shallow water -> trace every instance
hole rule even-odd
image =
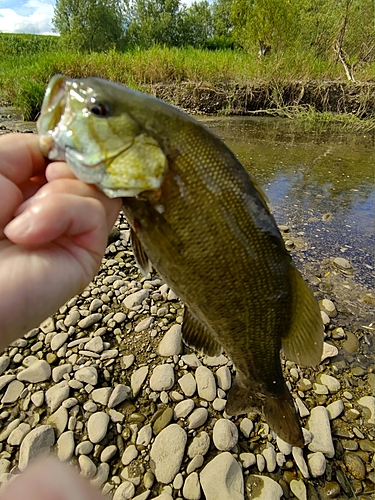
[[[334,126],[319,128],[284,119],[241,117],[203,119],[205,123],[224,140],[255,179],[267,196],[277,223],[290,227],[293,241],[298,249],[297,259],[323,262],[325,258],[340,257],[348,259],[353,266],[355,280],[369,288],[373,288],[374,282],[375,226],[375,133],[349,132],[342,127]]]

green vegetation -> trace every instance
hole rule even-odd
[[[62,36],[12,35],[0,33],[0,96],[20,108],[27,119],[34,119],[38,113],[45,88],[51,76],[59,72],[73,77],[100,76],[160,95],[155,85],[185,84],[185,91],[193,93],[198,88],[212,89],[211,95],[228,94],[222,106],[216,107],[215,112],[242,112],[237,99],[254,100],[254,108],[241,108],[247,112],[263,110],[285,116],[311,116],[318,111],[337,111],[375,120],[374,76],[375,72],[375,36],[373,0],[265,0],[261,2],[250,0],[214,0],[211,4],[206,0],[194,3],[188,8],[176,0],[93,0],[89,2],[81,0],[57,0],[55,8],[54,25]],[[328,93],[324,82],[343,83],[338,92],[353,94],[358,104],[340,104],[345,98],[338,97],[339,104],[335,109],[327,105]],[[311,92],[311,81],[314,93],[308,101],[303,95]],[[179,105],[174,95],[162,96]],[[261,97],[254,99],[254,93],[265,94]]]

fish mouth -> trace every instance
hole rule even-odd
[[[42,104],[40,116],[37,122],[37,130],[39,137],[39,143],[42,154],[50,159],[61,160],[65,160],[65,153],[64,149],[58,146],[55,135],[59,124],[64,114],[67,102],[66,95],[66,78],[61,75],[55,75],[51,80],[47,88]]]

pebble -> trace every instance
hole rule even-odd
[[[262,453],[265,459],[266,463],[267,471],[269,472],[273,472],[276,468],[276,453],[272,445],[270,445],[270,446],[264,449]]]
[[[0,359],[0,375],[1,375],[5,372],[8,367],[10,363],[10,358],[7,356],[1,356]]]
[[[323,299],[320,303],[319,302],[321,309],[327,313],[330,318],[334,318],[337,316],[337,312],[336,308],[334,304],[331,300],[327,299]]]
[[[195,376],[197,387],[199,397],[208,401],[213,401],[216,396],[216,383],[215,378],[211,370],[204,366],[200,366],[196,368]]]
[[[222,366],[216,371],[217,383],[220,388],[225,391],[229,390],[231,386],[231,373],[228,367],[226,366]]]
[[[88,420],[87,425],[88,437],[90,441],[94,444],[99,443],[106,435],[109,422],[109,416],[104,412],[98,412],[91,415]]]
[[[309,454],[307,458],[308,464],[309,469],[311,474],[314,478],[322,476],[325,472],[326,468],[326,460],[324,454],[320,452],[316,452],[316,453]]]
[[[206,408],[198,408],[189,416],[188,421],[188,428],[191,429],[195,429],[203,425],[206,421],[208,417],[208,412]]]
[[[148,424],[140,429],[137,436],[136,443],[138,445],[142,445],[146,447],[150,444],[152,437],[153,433],[152,429],[151,424]]]
[[[137,458],[138,454],[138,451],[135,445],[131,445],[127,446],[122,456],[121,463],[125,466],[129,465],[133,460]]]
[[[334,265],[338,268],[344,271],[348,271],[352,269],[352,267],[349,261],[348,260],[341,257],[336,257],[333,261]]]
[[[149,367],[145,366],[138,369],[132,374],[131,379],[131,386],[133,397],[136,397],[138,394],[148,374],[148,368]]]
[[[358,401],[358,404],[368,409],[370,414],[369,417],[365,417],[365,421],[370,424],[375,424],[375,397],[373,396],[363,396],[365,397],[361,397]]]
[[[130,354],[122,357],[121,360],[123,369],[127,369],[134,363],[135,359],[135,358],[134,354]]]
[[[201,472],[200,477],[201,486],[203,490],[206,500],[244,500],[244,484],[241,466],[229,452],[223,452],[212,459],[204,468]]]
[[[256,461],[257,467],[259,471],[259,472],[263,472],[264,469],[266,464],[264,456],[258,453],[257,455],[256,453]]]
[[[109,408],[114,408],[121,403],[127,399],[131,396],[131,388],[122,384],[117,384],[113,390],[109,398],[108,405]]]
[[[27,368],[18,373],[17,378],[18,380],[33,383],[43,382],[49,379],[51,375],[51,368],[49,364],[44,360],[37,360]]]
[[[362,460],[357,454],[350,452],[346,452],[344,455],[344,462],[346,466],[349,473],[356,479],[360,480],[364,480],[366,475],[366,471],[365,466]]]
[[[125,306],[129,309],[133,310],[137,310],[144,300],[149,297],[149,293],[148,290],[143,289],[139,291],[131,294],[126,297],[123,302]]]
[[[180,385],[182,391],[184,392],[185,396],[190,397],[195,393],[196,389],[196,382],[194,377],[191,373],[187,373],[178,380],[178,384]]]
[[[304,458],[303,451],[301,448],[297,447],[292,447],[292,454],[295,462],[297,466],[301,472],[304,478],[307,479],[309,478],[309,473],[307,465]]]
[[[214,444],[218,450],[223,451],[229,451],[235,447],[238,441],[238,432],[237,428],[235,424],[229,420],[225,419],[220,419],[216,421],[213,430],[213,440]]]
[[[194,368],[196,368],[202,365],[201,364],[200,360],[197,357],[195,353],[181,356],[181,361],[189,367]]]
[[[354,354],[358,351],[359,347],[359,341],[356,335],[352,332],[348,331],[346,335],[346,339],[343,344],[343,348],[350,354]]]
[[[313,436],[312,440],[308,446],[308,449],[313,452],[317,452],[319,451],[325,454],[329,458],[333,458],[335,453],[332,438],[328,412],[324,406],[316,406],[312,410],[306,426]]]
[[[188,500],[199,500],[201,497],[201,491],[199,479],[198,475],[196,472],[192,472],[192,473],[188,475],[186,479],[184,484],[182,493],[184,498]]]
[[[133,498],[135,493],[135,487],[133,483],[129,481],[125,481],[120,484],[120,485],[116,490],[113,496],[113,500],[129,500]]]
[[[75,451],[76,455],[84,454],[87,455],[91,453],[94,447],[94,446],[91,442],[86,440],[87,441],[82,441],[82,442],[78,444]]]
[[[68,418],[69,418],[67,409],[65,407],[61,406],[52,414],[47,418],[47,423],[53,427],[55,431],[56,435],[56,437],[59,437],[64,431],[68,422]]]
[[[49,453],[51,448],[55,442],[55,434],[51,425],[42,425],[35,428],[28,433],[21,443],[18,464],[18,468],[22,471],[26,468],[30,461],[38,457],[43,456]]]
[[[52,339],[50,345],[51,350],[53,351],[57,351],[66,342],[68,338],[68,334],[66,333],[57,333]]]
[[[184,418],[190,414],[193,410],[195,405],[194,401],[191,399],[187,399],[180,402],[175,406],[174,411],[174,419],[177,420],[180,418]]]
[[[292,492],[298,500],[307,500],[307,494],[306,487],[303,481],[301,480],[297,480],[293,479],[290,483],[290,488]]]
[[[331,394],[335,394],[336,393],[340,390],[341,386],[340,382],[334,377],[330,376],[331,375],[321,374],[320,379],[321,383],[325,385],[328,389]]]
[[[114,388],[110,387],[104,387],[102,388],[94,389],[91,394],[91,396],[94,402],[102,405],[105,406],[107,405],[111,394]]]
[[[262,476],[253,474],[248,476],[246,487],[247,492],[252,500],[280,500],[283,494],[283,491],[280,485],[275,481],[267,476]]]
[[[43,391],[37,391],[31,395],[31,400],[33,404],[37,407],[40,407],[43,403],[44,402],[45,396]]]
[[[329,404],[326,408],[330,421],[338,417],[344,410],[344,404],[342,400],[340,399]]]
[[[16,376],[12,374],[13,375],[2,375],[0,378],[0,390],[1,390],[8,384],[12,381],[16,379]]]
[[[53,332],[55,330],[55,326],[53,318],[49,317],[41,323],[39,327],[42,331],[45,334]]]
[[[174,372],[173,367],[169,364],[163,364],[155,367],[152,374],[150,378],[150,386],[152,390],[157,391],[166,391],[172,388],[174,384]]]
[[[285,455],[287,456],[288,455],[292,452],[292,446],[288,443],[283,440],[278,436],[276,438],[276,442],[279,450]]]
[[[26,435],[30,432],[31,428],[30,424],[23,422],[22,422],[11,432],[7,440],[7,443],[12,446],[19,446]]]
[[[219,398],[215,398],[215,399],[212,404],[213,409],[219,412],[223,411],[226,405],[227,401],[227,400]]]
[[[60,365],[53,368],[52,373],[52,380],[56,383],[60,382],[64,377],[64,375],[71,373],[73,369],[73,367],[71,363],[66,363],[61,365]]]
[[[192,441],[188,448],[188,453],[189,458],[193,458],[196,456],[204,456],[208,451],[210,447],[210,436],[206,431],[202,431],[195,436]]]
[[[97,468],[97,470],[95,475],[93,479],[91,479],[91,484],[93,484],[99,490],[102,486],[107,480],[109,475],[110,469],[109,465],[106,463],[100,463]]]
[[[152,472],[155,474],[157,480],[162,483],[165,484],[171,483],[178,472],[179,472],[181,465],[187,440],[186,432],[177,424],[170,424],[157,435],[152,445],[150,453],[150,463]]]
[[[9,423],[5,429],[1,431],[0,436],[0,442],[5,441],[9,437],[13,430],[14,430],[18,427],[20,423],[20,419],[18,417],[11,422]]]
[[[73,431],[66,431],[60,435],[57,441],[57,455],[60,461],[69,461],[72,457],[74,452],[75,446],[74,435]]]
[[[323,350],[321,358],[321,362],[322,361],[328,358],[337,356],[338,355],[338,351],[337,347],[332,345],[325,342],[323,344]]]
[[[78,322],[78,326],[82,329],[84,329],[89,328],[102,319],[103,315],[100,313],[94,313],[88,316],[87,316]]]
[[[255,465],[256,461],[256,458],[254,454],[252,453],[241,453],[239,457],[242,462],[242,465],[245,469]]]
[[[97,384],[98,380],[98,376],[97,369],[93,366],[87,366],[85,367],[80,369],[76,371],[75,375],[75,379],[81,382],[95,386]]]
[[[80,319],[80,314],[78,310],[72,310],[64,320],[64,322],[65,326],[69,328],[69,327],[77,325],[77,324]]]
[[[186,473],[189,474],[202,466],[204,462],[204,457],[201,455],[196,455],[190,462],[187,467],[186,469]]]
[[[78,462],[81,470],[81,474],[85,477],[89,479],[91,479],[95,476],[96,472],[96,466],[92,460],[86,455],[80,455],[78,459]]]
[[[85,350],[94,352],[95,353],[99,354],[103,351],[104,347],[103,339],[99,336],[97,336],[89,340],[85,345]]]
[[[1,401],[2,404],[10,404],[16,402],[19,397],[24,389],[24,385],[21,381],[17,380],[12,380],[14,381],[10,382],[4,395]]]
[[[180,353],[181,347],[181,340],[182,336],[181,329],[181,325],[175,324],[165,333],[163,338],[159,344],[158,349],[159,354],[164,357],[176,355]]]
[[[295,397],[295,402],[297,406],[300,417],[303,418],[309,415],[311,413],[303,402],[298,396],[296,399]]]

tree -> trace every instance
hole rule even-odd
[[[183,45],[189,45],[201,48],[205,47],[208,39],[212,38],[213,34],[213,21],[210,6],[207,0],[202,0],[199,2],[193,2],[191,6],[187,8],[182,12],[181,35],[181,41]]]
[[[157,44],[169,46],[177,46],[181,45],[181,19],[180,0],[134,0],[128,7],[127,12],[127,16],[129,23],[126,36],[128,43],[132,46],[138,46],[143,48],[147,48]]]
[[[124,15],[123,3],[115,0],[57,0],[55,6],[53,21],[55,31],[60,33],[62,43],[66,48],[82,51],[104,51],[113,48],[122,48],[124,43],[125,18]]]

